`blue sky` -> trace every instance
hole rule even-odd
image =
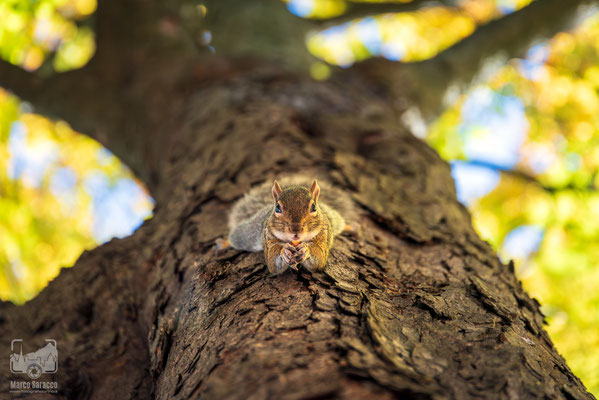
[[[108,176],[99,170],[93,171],[84,176],[78,176],[75,170],[61,162],[59,143],[48,140],[37,140],[28,142],[27,126],[18,121],[12,124],[8,145],[10,157],[8,161],[8,177],[19,180],[25,185],[32,188],[42,188],[45,179],[48,179],[48,188],[61,204],[61,212],[68,215],[76,209],[78,200],[77,193],[78,185],[82,185],[91,198],[90,211],[93,219],[92,236],[99,243],[103,243],[114,237],[124,237],[129,235],[143,223],[144,219],[151,215],[151,210],[141,205],[150,200],[143,189],[130,177],[122,177],[111,181]],[[112,153],[104,148],[99,148],[96,161],[101,165],[110,161]]]
[[[9,146],[10,158],[8,166],[8,176],[13,179],[20,179],[26,186],[36,188],[41,185],[47,169],[52,165],[57,162],[59,155],[59,147],[50,141],[38,141],[33,145],[27,145],[27,127],[22,123],[18,121],[12,124],[9,140]]]
[[[514,168],[520,158],[519,150],[526,137],[529,127],[522,100],[515,96],[504,95],[494,91],[485,86],[479,86],[469,93],[461,109],[461,122],[457,129],[464,146],[466,161],[455,160],[451,162],[452,168],[452,175],[456,183],[457,198],[466,205],[470,205],[479,198],[491,192],[499,183],[501,175],[499,170]],[[488,164],[498,168],[489,168],[481,165]]]
[[[457,129],[464,146],[465,161],[451,160],[452,172],[459,201],[468,206],[493,190],[498,185],[501,178],[501,170],[515,169],[521,158],[520,149],[528,134],[529,128],[523,101],[517,96],[497,92],[486,86],[478,86],[469,91],[461,109],[461,122]],[[513,258],[525,259],[540,246],[544,232],[541,227],[534,225],[522,225],[509,232],[502,245],[502,254],[505,259]],[[548,57],[548,49],[545,42],[531,47],[527,54],[526,58],[517,62],[519,72],[529,79],[537,79],[541,69]],[[532,162],[531,166],[537,173],[548,167],[551,162],[549,155],[539,154]],[[576,159],[571,163],[576,165]]]
[[[91,210],[94,220],[92,233],[97,242],[102,243],[114,237],[120,238],[128,236],[139,227],[150,213],[146,210],[140,210],[136,205],[146,196],[141,187],[134,180],[127,178],[119,179],[114,183],[110,182],[107,176],[98,170],[85,176],[83,183],[85,190],[92,198]]]

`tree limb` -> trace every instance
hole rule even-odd
[[[594,183],[594,179],[585,187],[581,187],[571,183],[559,187],[549,186],[543,183],[535,176],[521,170],[509,168],[483,160],[469,159],[467,160],[460,160],[461,163],[473,166],[481,167],[500,172],[527,182],[532,183],[549,193],[554,194],[563,191],[596,191],[597,187]]]
[[[149,137],[147,125],[159,123],[163,124],[168,122],[159,115],[151,115],[146,111],[149,102],[162,102],[165,110],[176,105],[167,98],[173,90],[178,90],[176,82],[180,78],[179,71],[186,69],[197,62],[195,51],[190,51],[189,39],[184,31],[175,29],[175,33],[169,36],[160,32],[159,14],[162,9],[161,3],[140,0],[112,1],[99,1],[97,13],[94,17],[96,22],[97,51],[88,64],[79,70],[51,74],[46,76],[36,73],[28,73],[4,61],[0,61],[0,84],[34,106],[36,111],[52,118],[65,120],[75,129],[94,138],[112,151],[152,188],[157,178],[156,170],[164,150],[164,144],[160,139]]]
[[[589,0],[537,0],[518,11],[479,27],[473,34],[429,60],[414,63],[402,64],[379,58],[368,60],[355,66],[376,81],[380,82],[381,87],[399,95],[406,95],[415,100],[426,119],[432,119],[442,111],[444,95],[449,87],[457,87],[462,90],[474,81],[486,61],[499,54],[502,58],[522,57],[530,45],[536,40],[549,37],[567,28],[581,6],[593,2]]]
[[[450,6],[454,6],[455,2],[448,0],[415,0],[408,3],[362,2],[346,2],[347,6],[347,10],[342,14],[338,16],[321,20],[312,20],[326,26],[337,25],[360,18],[381,14],[390,13],[410,12],[426,7],[438,5]]]

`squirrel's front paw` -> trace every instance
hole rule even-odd
[[[294,258],[295,263],[301,263],[310,257],[310,251],[308,245],[305,244],[307,243],[300,243],[295,247],[295,251]]]
[[[281,257],[285,263],[292,265],[297,263],[296,262],[295,260],[296,256],[295,248],[292,244],[286,243],[281,249],[281,254],[280,252]]]

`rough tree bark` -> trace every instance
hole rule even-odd
[[[130,113],[117,101],[121,116],[102,125],[138,135],[142,125],[146,140],[136,136],[132,143],[143,144],[158,158],[138,165],[144,176],[151,176],[157,205],[154,217],[127,239],[115,240],[82,255],[74,267],[63,271],[41,294],[23,306],[0,303],[1,357],[9,357],[10,339],[21,338],[32,347],[49,337],[58,340],[59,371],[51,377],[59,383],[59,397],[104,399],[149,398],[167,399],[326,398],[457,398],[541,398],[592,399],[555,350],[544,329],[538,302],[526,296],[510,265],[503,265],[490,247],[473,232],[467,211],[457,202],[448,165],[398,123],[398,103],[349,72],[342,79],[320,84],[272,65],[255,62],[219,60],[177,68],[178,77],[161,78],[159,73],[120,76],[108,90],[122,87],[129,105],[143,105]],[[338,238],[324,273],[305,272],[268,276],[262,255],[232,251],[216,254],[212,242],[227,233],[226,220],[230,205],[253,185],[297,171],[325,179],[350,192],[359,210],[360,236]],[[8,395],[8,381],[14,378],[7,368],[0,368],[0,395]],[[108,105],[96,106],[88,100],[86,117],[93,121]],[[139,65],[148,60],[141,50],[135,53]],[[106,136],[118,141],[117,132]]]

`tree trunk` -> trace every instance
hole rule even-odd
[[[319,84],[275,65],[240,59],[199,60],[191,56],[175,57],[183,41],[164,34],[170,22],[157,16],[156,5],[142,0],[100,1],[97,57],[79,72],[29,86],[22,72],[0,64],[9,86],[36,105],[85,127],[139,173],[151,187],[156,203],[155,216],[128,238],[113,241],[83,254],[73,268],[66,269],[37,297],[21,307],[0,302],[0,357],[8,358],[12,339],[23,339],[24,353],[40,348],[46,338],[58,341],[58,373],[42,378],[58,382],[57,397],[92,399],[204,399],[427,398],[543,398],[592,399],[558,354],[544,330],[539,304],[525,294],[510,265],[504,266],[490,247],[472,229],[468,212],[457,202],[448,164],[401,125],[399,115],[411,102],[391,96],[355,71],[347,71],[342,79]],[[338,237],[323,273],[291,272],[269,277],[262,253],[214,252],[213,241],[227,234],[226,217],[233,202],[258,183],[298,172],[333,183],[350,193],[359,211],[359,235]],[[8,397],[10,380],[28,380],[11,372],[0,367],[0,397]],[[133,25],[127,14],[142,9]],[[52,395],[39,393],[27,396],[46,398]]]
[[[356,82],[317,83],[271,70],[250,72],[198,88],[187,100],[187,106],[180,116],[179,142],[167,156],[156,215],[129,238],[113,241],[83,255],[73,268],[64,270],[40,295],[22,307],[1,304],[2,344],[6,357],[12,339],[21,338],[33,347],[49,337],[58,341],[59,371],[53,377],[59,384],[59,394],[72,398],[206,398],[210,399],[309,398],[592,398],[555,350],[544,330],[538,303],[525,295],[510,266],[501,265],[492,249],[473,232],[467,211],[457,202],[448,166],[430,148],[398,126],[387,100]],[[214,239],[226,235],[227,212],[234,201],[256,183],[297,172],[328,180],[350,192],[360,210],[358,237],[339,237],[323,273],[305,272],[268,276],[262,254],[233,251],[217,254],[212,247]],[[5,383],[15,378],[5,367],[0,373]]]

